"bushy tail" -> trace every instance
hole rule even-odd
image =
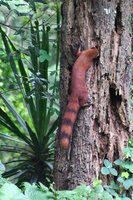
[[[79,106],[78,102],[70,102],[72,101],[68,102],[68,103],[65,113],[63,117],[63,119],[61,127],[60,142],[61,147],[64,149],[68,149],[71,135],[72,135],[74,123],[75,123],[77,116],[80,106]]]

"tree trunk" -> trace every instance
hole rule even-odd
[[[112,162],[121,157],[123,147],[127,145],[131,130],[130,123],[130,77],[131,55],[131,40],[130,17],[131,9],[130,0],[100,0],[102,1],[96,0],[64,0],[62,6],[62,27],[61,31],[62,37],[61,43],[62,47],[61,52],[61,75],[60,83],[61,105],[61,110],[63,114],[67,101],[69,90],[70,73],[76,57],[76,51],[80,45],[82,49],[86,49],[96,44],[100,47],[100,57],[97,63],[92,66],[88,71],[86,75],[86,82],[89,94],[91,105],[79,110],[78,118],[74,128],[70,147],[68,151],[61,150],[59,144],[59,132],[56,141],[55,166],[55,183],[57,189],[71,189],[81,183],[90,184],[95,178],[102,178],[106,182],[108,181],[104,177],[100,175],[100,168],[102,167],[104,159],[108,159]]]

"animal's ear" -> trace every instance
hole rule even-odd
[[[98,49],[99,52],[100,50],[100,49],[98,45],[91,47],[91,49]]]
[[[82,51],[81,52],[81,48],[80,45],[76,54],[77,58],[78,57],[81,55]]]

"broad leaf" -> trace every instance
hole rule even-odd
[[[114,176],[117,176],[118,174],[117,170],[114,168],[109,168],[110,173]]]
[[[110,168],[112,167],[112,164],[109,160],[105,159],[104,162],[105,167]]]
[[[105,175],[111,174],[110,173],[110,172],[108,168],[104,167],[101,168],[101,173]]]

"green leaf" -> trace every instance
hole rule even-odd
[[[49,200],[47,199],[51,200],[50,199],[52,200],[53,198],[53,194],[52,192],[47,189],[49,188],[43,187],[43,190],[42,190],[36,185],[35,184],[31,185],[27,183],[24,184],[25,188],[25,196],[28,197],[29,200],[35,200],[33,199],[38,200],[46,200],[44,199]]]
[[[126,180],[122,177],[118,177],[117,180],[118,182],[122,183]]]
[[[0,174],[1,174],[5,171],[5,167],[1,162],[0,160]]]
[[[104,162],[105,167],[107,168],[111,168],[112,166],[112,164],[109,160],[105,159]]]
[[[129,173],[127,172],[122,172],[121,177],[126,178],[126,180],[129,176]]]
[[[129,169],[131,167],[132,168],[133,167],[133,163],[129,161],[125,161],[122,165],[123,168],[125,169]]]
[[[119,159],[118,159],[113,162],[117,165],[122,165],[123,163],[123,161]]]
[[[125,148],[124,148],[123,152],[127,159],[128,158],[132,158],[133,160],[133,148],[131,147],[127,147]]]
[[[133,162],[129,167],[129,170],[132,174],[133,172]]]
[[[2,40],[4,44],[7,55],[9,59],[10,65],[15,77],[19,87],[23,94],[23,90],[20,79],[17,67],[12,54],[8,41],[8,38],[4,31],[3,31],[1,27],[0,26],[0,31],[2,36]]]
[[[21,143],[25,144],[25,142],[21,140],[16,139],[16,138],[11,136],[6,133],[1,133],[0,131],[0,138],[2,138],[14,141],[14,142]]]
[[[98,184],[95,188],[96,193],[102,193],[104,190],[103,186],[99,184],[99,186]]]
[[[126,187],[124,188],[128,190],[130,187],[133,187],[133,178],[131,178],[126,180],[123,182],[123,186]]]
[[[103,183],[102,182],[101,180],[97,180],[97,179],[93,181],[93,187],[95,187]]]
[[[39,57],[40,63],[42,63],[46,60],[48,60],[49,61],[51,57],[49,55],[45,50],[41,49],[39,53]]]
[[[132,200],[130,198],[126,197],[122,197],[121,200]]]
[[[53,123],[50,128],[47,134],[50,135],[54,133],[54,132],[57,128],[59,124],[59,116]]]
[[[113,181],[110,182],[110,187],[115,190],[119,190],[119,188],[118,183],[116,183]]]
[[[12,199],[17,200],[17,199],[20,200],[26,200],[26,199],[19,188],[13,184],[11,183],[5,183],[0,189],[0,199],[3,200],[14,200]]]
[[[118,195],[115,190],[111,188],[107,188],[106,190],[112,195],[115,197],[118,197]]]
[[[2,94],[0,92],[0,96],[4,102],[6,106],[9,110],[14,116],[23,128],[27,133],[28,131],[26,125],[24,121],[21,117],[17,112],[13,106],[14,105],[11,105],[7,98]]]
[[[118,174],[117,170],[114,168],[109,168],[110,173],[114,176],[117,176]]]
[[[111,174],[110,173],[110,172],[108,168],[104,167],[101,168],[101,173],[105,175]]]
[[[38,149],[39,145],[38,139],[36,135],[29,126],[27,122],[26,123],[26,127],[27,125],[28,132],[33,143],[33,147],[36,153],[39,151],[39,147]]]
[[[0,123],[11,131],[15,134],[20,138],[30,145],[32,148],[32,145],[29,139],[26,135],[22,134],[21,132],[17,127],[12,121],[6,113],[0,108]]]

